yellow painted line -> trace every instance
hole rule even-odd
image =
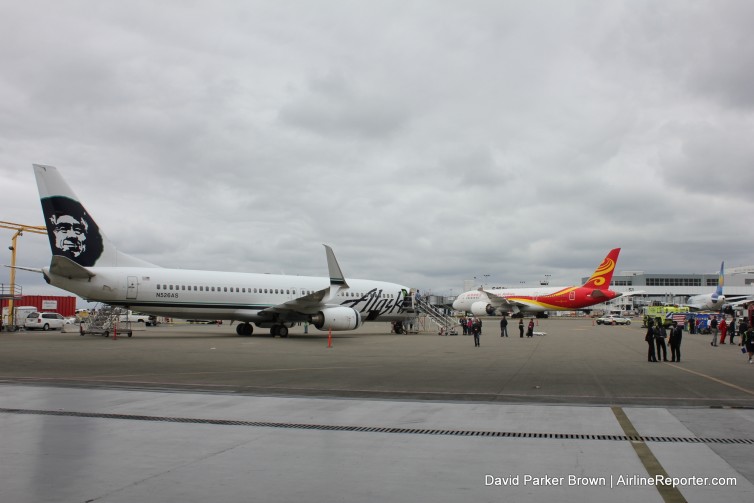
[[[666,363],[670,366],[678,369],[710,380],[743,392],[750,395],[754,395],[754,391],[723,380],[700,372],[688,369],[672,363]]]
[[[661,481],[669,477],[669,475],[651,451],[644,441],[638,440],[633,440],[631,444],[640,460],[647,472],[652,478],[656,478],[659,474],[662,477]],[[676,487],[662,483],[655,485],[663,500],[667,503],[686,503],[687,501]],[[639,434],[621,407],[610,407],[627,437],[641,438]]]

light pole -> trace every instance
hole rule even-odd
[[[490,274],[483,274],[480,276],[475,276],[474,278],[475,282],[479,280],[482,280],[483,283],[479,286],[483,287],[485,282],[487,282],[489,277],[490,277]]]
[[[9,249],[11,252],[10,279],[10,286],[8,308],[8,324],[9,328],[15,326],[14,301],[16,296],[15,279],[16,269],[15,269],[17,250],[17,238],[23,235],[23,232],[30,232],[40,234],[47,234],[46,228],[41,226],[32,226],[2,221],[0,221],[0,228],[4,228],[16,231],[12,238],[12,243]]]

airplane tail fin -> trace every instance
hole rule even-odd
[[[102,266],[117,267],[139,266],[156,267],[152,264],[119,252],[101,231],[95,221],[82,205],[73,191],[54,166],[33,164],[53,259],[53,265],[66,262],[64,258],[82,267]]]
[[[724,277],[724,260],[721,264],[721,266],[719,274],[717,287],[716,289],[714,298],[718,298],[723,295]]]
[[[594,288],[600,290],[605,290],[609,289],[610,284],[617,262],[618,256],[620,252],[621,248],[612,249],[584,285],[585,288]]]

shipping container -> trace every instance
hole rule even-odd
[[[64,296],[28,295],[15,299],[14,306],[33,306],[41,312],[55,312],[59,313],[65,317],[75,316],[77,297],[73,296]],[[8,306],[8,300],[3,298],[2,303],[3,308]]]

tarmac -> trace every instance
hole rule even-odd
[[[480,348],[467,336],[438,336],[433,330],[414,335],[391,335],[389,323],[368,323],[357,331],[328,334],[295,326],[287,339],[259,335],[238,337],[232,325],[181,325],[149,327],[126,339],[55,332],[0,332],[0,500],[4,502],[246,501],[430,501],[754,501],[754,368],[736,345],[710,347],[711,336],[684,334],[681,362],[648,363],[641,321],[629,326],[594,326],[590,318],[539,320],[536,330],[547,335],[521,339],[514,321],[508,338],[499,337],[498,319],[485,319]]]

